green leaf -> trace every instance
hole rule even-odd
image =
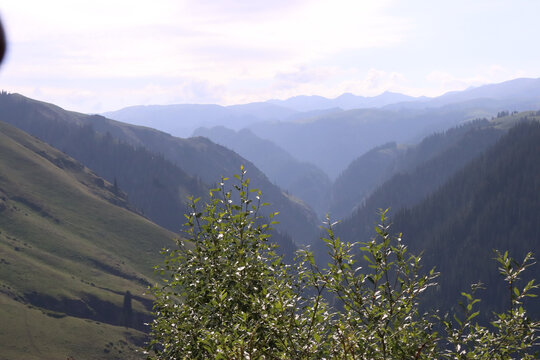
[[[461,326],[462,326],[462,323],[459,319],[456,314],[453,314],[453,317],[456,322]]]
[[[480,311],[477,311],[475,312],[470,315],[469,316],[466,321],[467,321],[467,322],[471,320],[477,316],[479,315]]]
[[[471,295],[467,293],[463,292],[460,294],[465,297],[470,301],[473,301],[473,299]]]

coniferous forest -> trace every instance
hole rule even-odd
[[[160,247],[171,249],[164,272],[186,256],[203,256],[189,251],[212,251],[200,258],[210,262],[206,280],[195,275],[194,281],[219,290],[218,301],[231,301],[232,308],[215,308],[211,312],[247,317],[245,322],[222,323],[218,328],[244,326],[245,333],[221,334],[233,344],[247,334],[255,341],[251,316],[277,319],[258,335],[284,331],[295,336],[284,345],[275,344],[255,356],[292,356],[298,358],[342,358],[348,350],[332,342],[333,331],[344,326],[353,332],[345,336],[356,344],[367,342],[355,337],[372,328],[363,328],[349,313],[366,294],[376,294],[381,284],[365,285],[380,276],[359,270],[342,279],[340,274],[355,269],[368,269],[378,261],[378,238],[395,258],[391,265],[426,284],[407,283],[423,290],[410,298],[413,323],[446,332],[446,340],[467,348],[470,354],[479,354],[475,348],[493,349],[502,328],[489,328],[491,341],[472,330],[476,322],[485,327],[498,314],[525,305],[526,314],[506,314],[506,327],[529,338],[524,344],[533,344],[540,308],[534,296],[534,283],[524,286],[539,271],[532,258],[520,263],[538,245],[538,156],[540,132],[537,112],[501,112],[490,119],[472,120],[432,134],[410,144],[387,143],[362,154],[336,178],[332,187],[326,185],[329,222],[324,231],[316,226],[324,220],[292,192],[280,189],[281,197],[258,190],[267,187],[264,174],[250,178],[254,164],[236,167],[233,161],[226,170],[232,180],[244,168],[244,182],[240,193],[230,192],[230,203],[240,202],[240,208],[229,208],[235,213],[245,206],[254,206],[256,221],[249,252],[242,241],[228,250],[217,247],[214,251],[198,241],[215,241],[220,238],[213,228],[198,227],[219,213],[204,213],[204,204],[216,201],[216,194],[232,181],[221,178],[208,182],[215,171],[213,158],[224,148],[198,139],[191,151],[212,151],[200,157],[196,168],[191,158],[183,168],[182,158],[155,151],[166,143],[175,144],[174,137],[154,130],[130,126],[100,117],[67,112],[58,107],[5,93],[1,97],[2,119],[50,143],[63,152],[61,157],[30,143],[40,141],[5,128],[4,133],[50,166],[95,194],[103,194],[106,203],[173,231],[167,244],[144,249],[154,253],[143,275],[130,274],[142,266],[136,262],[138,247],[131,248],[135,257],[117,258],[116,252],[82,257],[84,263],[97,267],[117,281],[71,275],[85,286],[68,295],[57,291],[62,288],[20,287],[15,277],[5,277],[10,307],[25,304],[53,316],[93,319],[135,331],[130,342],[101,343],[103,354],[137,348],[154,338],[150,351],[157,357],[167,357],[166,340],[157,329],[171,331],[172,314],[159,310],[135,288],[158,281],[151,265],[160,266]],[[22,183],[20,176],[38,180],[44,176],[26,173],[4,173],[3,202],[5,245],[12,247],[3,258],[4,264],[13,265],[14,254],[28,251],[39,264],[51,266],[44,254],[57,254],[56,246],[61,244],[74,254],[86,254],[84,242],[65,243],[66,226],[73,223],[61,205],[66,201],[84,209],[85,201],[52,192],[58,204],[53,207],[42,192],[29,183],[15,191],[11,184]],[[428,335],[427,328],[407,331],[411,343],[394,345],[398,351],[453,358],[452,352],[436,345],[435,337],[413,339],[415,331]],[[52,247],[43,247],[40,238],[9,225],[19,222],[17,213],[53,224]],[[471,341],[452,337],[459,323],[448,323],[444,316],[453,313],[460,319],[463,299],[479,308],[479,313],[462,323],[469,327]],[[230,270],[245,283],[258,289],[224,289],[217,282]],[[257,252],[261,257],[264,277],[249,280],[244,270]],[[83,238],[103,220],[91,218],[112,210],[98,210],[73,231]],[[518,271],[520,280],[510,285],[501,281],[501,265],[507,261],[507,271]],[[235,237],[230,216],[222,213],[220,223],[231,242]],[[513,356],[535,353],[534,347],[520,347],[507,342]],[[158,300],[166,293],[175,302],[176,290],[158,287],[153,292]],[[212,337],[212,352],[238,351],[237,345],[221,350],[219,337]],[[383,220],[391,226],[378,235],[376,229],[382,209],[388,209]],[[188,252],[179,260],[173,257],[180,240]],[[394,295],[381,299],[379,311],[388,311]],[[239,312],[237,306],[256,306],[274,310]],[[404,255],[419,263],[413,269],[398,261]],[[378,345],[354,350],[366,354],[380,352]],[[153,327],[140,325],[153,314],[158,318]],[[381,273],[397,281],[401,275],[388,273],[379,263]],[[289,212],[280,213],[279,202],[289,201]],[[341,282],[361,281],[351,292]],[[211,264],[222,251],[233,257]],[[378,326],[375,313],[365,313],[371,325]],[[519,325],[513,321],[521,316],[534,322]],[[90,308],[90,313],[75,309],[78,302]],[[400,232],[404,234],[394,249],[387,241],[395,241]],[[250,296],[233,300],[230,291]],[[186,358],[208,358],[209,353],[203,352]],[[192,211],[191,195],[202,212]],[[264,291],[264,306],[256,296],[258,290]],[[188,346],[206,347],[202,338]],[[417,341],[426,341],[428,349],[420,351]],[[14,153],[4,152],[5,161],[11,161]],[[207,304],[214,295],[208,293],[202,297]],[[78,255],[70,255],[76,269]],[[94,288],[110,289],[103,293],[95,293]],[[297,316],[294,322],[285,319],[292,314]],[[107,230],[97,232],[107,240]],[[249,203],[242,203],[244,196],[251,196]],[[298,353],[300,346],[312,350]],[[80,175],[81,168],[92,176]],[[121,309],[122,316],[110,315]],[[332,219],[332,211],[342,215]],[[116,298],[107,299],[109,290]],[[205,330],[202,326],[188,331]],[[245,255],[245,265],[238,259]],[[265,286],[285,288],[272,290]]]
[[[160,1],[152,4],[112,2],[32,3],[17,0],[0,6],[0,359],[139,360],[248,360],[539,359],[540,351],[540,80],[537,76],[538,32],[534,25],[540,6],[532,1],[517,6],[479,2],[471,5],[383,2],[237,2]]]

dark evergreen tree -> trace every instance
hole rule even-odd
[[[124,294],[123,309],[122,307],[123,315],[123,320],[125,328],[132,327],[133,321],[132,299],[132,296],[129,290]]]

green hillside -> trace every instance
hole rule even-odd
[[[171,244],[174,234],[163,229],[129,209],[125,196],[108,183],[68,156],[5,123],[0,123],[0,304],[0,359],[64,359],[69,356],[79,359],[109,359],[142,357],[133,350],[144,338],[144,323],[147,319],[152,300],[144,293],[153,275],[153,266],[161,262],[160,248]]]
[[[183,139],[153,129],[126,124],[95,115],[87,115],[64,110],[54,105],[30,99],[18,94],[0,94],[0,119],[43,140],[68,154],[111,182],[117,179],[119,187],[127,192],[131,202],[154,222],[176,231],[183,221],[183,217],[175,215],[185,209],[185,194],[203,196],[208,193],[208,186],[212,187],[222,176],[231,177],[239,171],[241,164],[247,169],[253,187],[258,188],[265,194],[265,200],[272,204],[272,209],[279,209],[281,215],[276,230],[288,233],[296,244],[308,244],[317,236],[319,220],[311,208],[298,199],[288,195],[275,185],[254,165],[234,152],[205,138],[200,137]],[[263,210],[263,215],[268,215],[269,210]]]

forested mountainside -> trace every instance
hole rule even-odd
[[[435,189],[458,169],[497,140],[503,131],[496,128],[494,123],[490,123],[486,120],[475,120],[439,133],[433,134],[425,138],[418,144],[409,146],[391,143],[378,147],[355,159],[337,179],[333,184],[331,198],[330,213],[333,219],[343,219],[351,215],[354,209],[360,209],[364,208],[370,212],[370,206],[378,208],[391,206],[393,208],[410,205]],[[394,175],[397,177],[387,185],[382,185]],[[374,218],[369,214],[362,214],[360,218]],[[381,188],[374,197],[369,197],[377,188]],[[411,187],[417,189],[412,191]],[[366,205],[362,206],[365,201]]]
[[[337,229],[344,229],[343,235],[361,238],[369,238],[373,230],[373,226],[378,219],[377,210],[390,208],[392,215],[404,208],[413,206],[423,201],[471,161],[495,144],[498,139],[505,133],[504,128],[516,123],[518,118],[535,118],[532,113],[521,113],[488,121],[482,120],[451,129],[443,133],[435,134],[427,138],[417,146],[409,148],[400,155],[402,160],[396,167],[396,173],[380,185],[360,203],[350,216],[342,221]]]
[[[327,250],[317,238],[317,217],[308,206],[275,186],[253,165],[234,152],[205,138],[180,139],[152,129],[119,123],[102,117],[74,113],[18,95],[1,94],[0,99],[0,119],[10,122],[59,148],[63,153],[6,124],[0,124],[0,213],[1,311],[0,335],[10,339],[9,354],[21,354],[23,346],[30,342],[29,358],[38,359],[49,353],[57,357],[77,353],[81,347],[87,353],[103,352],[105,358],[113,358],[121,353],[127,358],[136,357],[133,349],[144,337],[142,322],[147,319],[151,302],[141,294],[152,279],[152,265],[161,263],[159,248],[171,245],[174,234],[153,224],[137,212],[174,231],[179,231],[186,208],[186,195],[205,196],[222,175],[231,177],[245,164],[252,186],[262,189],[263,199],[272,203],[269,211],[280,211],[281,230],[273,235],[289,261],[298,244],[311,244],[318,258],[323,260]],[[456,296],[472,282],[482,280],[492,289],[486,292],[488,308],[499,309],[503,305],[496,296],[506,289],[498,287],[496,266],[492,261],[492,247],[510,251],[511,255],[519,258],[527,250],[537,251],[540,232],[537,216],[540,210],[539,191],[540,112],[514,113],[502,111],[496,119],[474,121],[428,137],[415,146],[389,143],[376,148],[354,161],[336,182],[333,193],[336,209],[344,214],[354,207],[353,215],[335,227],[336,234],[346,241],[370,240],[379,208],[390,208],[395,231],[404,232],[404,241],[414,253],[425,251],[426,270],[435,265],[442,274],[440,282],[445,285],[437,288],[426,304],[447,308],[457,302]],[[47,328],[56,329],[69,340],[57,346],[51,334],[45,334]],[[23,317],[36,324],[35,333],[19,319]],[[64,330],[66,326],[78,329],[69,334]],[[535,306],[533,314],[540,315],[540,309]],[[93,173],[68,154],[91,168]]]
[[[323,170],[333,180],[356,158],[373,148],[389,142],[404,143],[416,143],[426,136],[476,118],[489,118],[504,109],[511,111],[523,111],[540,108],[540,79],[516,79],[498,84],[492,84],[455,92],[451,92],[432,99],[417,99],[413,101],[397,102],[378,109],[352,109],[347,111],[335,112],[299,119],[294,122],[286,121],[258,122],[248,127],[259,137],[270,140],[284,149],[297,159],[315,164]]]
[[[441,272],[440,285],[431,300],[444,308],[457,304],[456,294],[467,290],[472,282],[483,281],[489,288],[484,295],[491,308],[501,308],[503,296],[496,296],[504,291],[497,275],[497,266],[493,261],[493,249],[507,250],[518,259],[528,251],[539,252],[540,224],[538,217],[540,206],[540,198],[537,193],[540,188],[540,165],[538,161],[540,149],[540,122],[530,120],[536,116],[521,115],[521,121],[515,116],[507,121],[519,123],[483,153],[463,167],[438,189],[431,194],[423,190],[438,172],[443,171],[458,154],[467,155],[471,145],[481,141],[479,134],[487,129],[473,131],[452,149],[433,159],[412,173],[395,176],[375,192],[354,215],[337,226],[336,233],[347,241],[366,241],[372,236],[376,218],[375,209],[390,207],[394,231],[403,233],[405,244],[415,253],[423,252],[426,270],[434,266]],[[490,129],[491,137],[497,134]],[[540,313],[536,307],[536,316]]]
[[[72,156],[129,195],[129,201],[141,212],[160,225],[177,232],[184,220],[183,215],[187,209],[187,196],[194,194],[207,194],[209,188],[198,179],[189,175],[179,168],[159,155],[153,154],[141,146],[136,147],[114,139],[108,132],[104,135],[94,131],[91,122],[77,122],[54,117],[64,114],[60,111],[54,111],[50,117],[30,105],[22,103],[19,112],[14,112],[17,108],[4,102],[3,111],[1,118],[32,133]]]
[[[149,216],[153,214],[166,216],[167,219],[151,218],[156,222],[166,224],[176,230],[183,222],[181,214],[167,213],[161,208],[182,209],[184,204],[161,205],[159,200],[177,201],[183,195],[192,191],[196,192],[217,183],[222,176],[230,177],[239,172],[241,164],[246,167],[254,188],[260,188],[266,201],[272,204],[272,211],[279,209],[281,215],[278,230],[289,233],[296,244],[307,244],[316,237],[318,220],[311,208],[292,196],[288,195],[272,183],[255,166],[232,151],[203,138],[182,139],[151,129],[121,123],[98,116],[93,116],[69,112],[53,105],[29,99],[17,94],[2,94],[0,98],[0,119],[16,126],[45,141],[84,162],[88,162],[102,167],[111,182],[117,177],[118,186],[125,189],[139,189],[141,193],[128,192],[129,197],[142,202],[135,204]],[[85,149],[80,143],[66,139],[66,134],[84,135],[72,126],[84,126],[90,127],[86,130],[89,137],[93,130],[99,134],[85,141],[98,141]],[[118,171],[127,168],[122,165],[115,166],[114,161],[122,161],[119,155],[128,153],[136,158],[126,161],[139,169],[121,176]],[[168,162],[180,169],[175,170],[178,178],[169,175],[161,180],[154,177],[163,173],[158,169],[173,168]],[[99,146],[109,147],[116,155],[108,155],[99,149],[99,154],[94,153]],[[143,190],[156,187],[152,190],[160,193],[159,197],[149,198]],[[156,165],[138,163],[138,156],[151,162],[156,161]],[[141,179],[128,177],[133,174],[146,171]],[[129,144],[136,148],[130,150],[121,142]],[[193,193],[194,196],[205,196],[206,190],[202,193]],[[187,180],[187,184],[182,183],[180,191],[178,187],[181,180]],[[176,215],[179,220],[179,224],[173,225]],[[103,161],[104,157],[111,157],[111,162]],[[173,183],[165,184],[166,179],[172,179]],[[158,174],[149,173],[154,169]],[[167,189],[177,194],[167,193]],[[128,185],[129,181],[135,183]]]
[[[502,130],[494,129],[494,124],[484,119],[465,123],[449,130],[429,136],[416,145],[404,145],[393,142],[374,148],[353,161],[330,186],[330,181],[323,172],[313,165],[299,162],[289,154],[271,141],[261,139],[246,129],[237,132],[223,127],[209,129],[201,128],[194,133],[205,136],[234,150],[255,163],[272,179],[278,179],[276,183],[315,208],[320,218],[324,218],[328,211],[334,219],[342,219],[348,216],[379,186],[396,174],[411,172],[426,162],[452,147],[460,147],[464,136],[475,129],[492,128],[484,134],[477,134],[483,139],[476,144],[472,141],[466,149],[471,157],[463,156],[454,158],[455,164],[435,174],[434,180],[424,188],[427,194],[440,184],[458,168],[484,149],[486,145],[497,140],[497,135],[489,136],[490,131],[502,134]],[[426,178],[423,182],[429,182]]]
[[[395,111],[379,109],[357,109],[347,111],[332,113],[300,121],[290,122],[263,122],[254,124],[249,127],[258,137],[270,140],[287,151],[298,160],[316,164],[333,180],[355,159],[371,149],[389,142],[406,143],[414,143],[419,141],[424,137],[434,132],[443,130],[475,117],[476,111],[469,109],[438,109]]]
[[[10,125],[0,122],[0,337],[2,341],[1,358],[48,359],[64,359],[71,356],[77,359],[118,359],[133,359],[142,357],[134,350],[144,342],[146,328],[143,323],[148,322],[153,300],[145,293],[154,276],[153,266],[161,262],[160,248],[172,246],[175,235],[132,211],[123,193],[72,158]]]
[[[91,124],[80,126],[73,124],[55,124],[50,130],[57,138],[49,137],[56,146],[81,162],[128,194],[130,202],[135,205],[140,212],[156,223],[174,232],[179,232],[185,220],[184,215],[188,210],[189,196],[196,194],[204,199],[208,198],[209,187],[197,177],[190,176],[180,168],[167,160],[161,155],[152,153],[143,147],[136,147],[113,138],[109,133],[103,135],[94,131]]]
[[[326,174],[316,166],[310,163],[300,162],[284,150],[270,141],[262,139],[248,129],[236,131],[221,126],[210,128],[199,128],[194,132],[194,136],[203,136],[236,152],[256,165],[270,180],[283,189],[307,203],[315,210],[319,217],[323,219],[328,209],[329,197],[331,184],[330,180]]]
[[[401,145],[391,142],[374,148],[354,160],[340,175],[332,184],[329,208],[329,215],[334,219],[343,219],[350,215],[356,207],[361,205],[365,198],[376,188],[392,175],[395,171],[398,156],[405,151],[405,145]]]
[[[507,251],[518,259],[522,259],[527,252],[532,251],[539,257],[540,245],[540,222],[538,216],[540,209],[540,123],[536,121],[518,124],[483,155],[469,164],[436,192],[414,207],[403,209],[393,216],[395,230],[405,233],[407,243],[414,252],[423,251],[427,267],[436,266],[441,273],[441,286],[436,294],[438,299],[450,299],[449,295],[466,289],[469,283],[481,281],[488,289],[480,293],[486,302],[497,309],[503,309],[505,297],[499,296],[507,290],[497,275],[497,264],[492,260],[494,256],[493,249]],[[540,268],[536,264],[528,275],[533,276],[540,273]],[[534,301],[535,316],[540,316],[540,305]]]

